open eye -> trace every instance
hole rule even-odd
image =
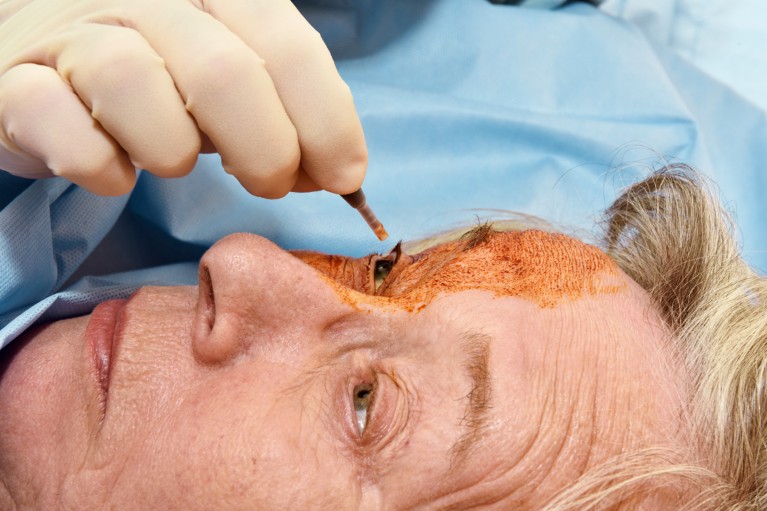
[[[390,272],[394,264],[394,261],[390,259],[379,259],[375,264],[373,275],[374,275],[374,280],[375,290],[377,291],[382,284],[384,280]]]
[[[400,259],[402,252],[401,243],[398,243],[387,255],[376,259],[373,270],[374,286],[375,291],[377,291],[383,283],[386,278]]]
[[[368,417],[368,413],[372,400],[375,388],[373,384],[360,384],[354,387],[353,396],[354,407],[358,429],[360,436],[363,434],[367,425]]]

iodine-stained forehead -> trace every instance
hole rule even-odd
[[[564,300],[575,300],[583,296],[615,293],[628,287],[616,263],[596,247],[563,234],[534,230],[497,232],[488,227],[475,229],[466,238],[438,245],[414,256],[405,256],[404,264],[397,264],[380,289],[375,298],[339,290],[342,300],[353,305],[374,300],[380,305],[384,302],[411,311],[421,310],[439,296],[470,290],[490,291],[497,297],[518,297],[532,302],[541,307],[553,307]]]
[[[442,259],[436,268],[426,270],[427,275],[411,285],[403,294],[428,303],[439,294],[475,289],[490,291],[499,296],[517,296],[534,302],[543,307],[552,307],[564,298],[575,299],[586,294],[614,293],[625,286],[616,279],[619,273],[617,265],[607,256],[597,248],[565,235],[537,230],[498,232],[490,230],[479,239],[470,239],[438,246],[408,268],[408,272],[417,273],[420,266],[435,265],[434,259]]]

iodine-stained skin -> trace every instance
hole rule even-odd
[[[439,245],[413,256],[402,253],[397,249],[387,256],[370,256],[354,259],[309,252],[293,253],[328,277],[344,301],[355,307],[362,303],[385,303],[410,311],[419,311],[439,296],[469,290],[483,290],[492,292],[495,296],[517,297],[533,302],[543,308],[553,307],[565,299],[574,300],[586,295],[614,293],[626,287],[626,283],[619,278],[617,265],[597,248],[565,235],[538,230],[495,232],[488,225],[476,229],[460,240]],[[391,269],[383,282],[377,285],[375,279],[375,266],[382,261],[390,261]]]
[[[329,277],[335,281],[341,282],[359,292],[371,295],[375,293],[375,284],[374,280],[375,262],[381,257],[373,255],[355,259],[339,255],[335,255],[309,251],[291,251],[292,254],[317,270],[323,275]]]

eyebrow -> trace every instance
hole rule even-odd
[[[464,353],[464,370],[471,382],[470,391],[462,398],[467,401],[465,411],[460,423],[465,430],[449,450],[450,456],[450,468],[454,468],[466,459],[481,438],[488,423],[490,409],[492,408],[492,393],[491,376],[489,370],[490,348],[491,337],[480,332],[468,331],[461,334],[461,348]]]
[[[495,231],[492,224],[486,221],[486,222],[478,224],[476,227],[464,233],[461,239],[465,240],[466,244],[462,247],[464,252],[472,249],[479,245],[484,243],[490,239],[497,231]]]

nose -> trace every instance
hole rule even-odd
[[[296,346],[284,347],[284,339],[290,337],[292,345],[320,337],[316,333],[349,312],[332,287],[319,276],[318,272],[264,238],[248,234],[235,234],[218,241],[202,258],[199,267],[199,294],[193,329],[193,348],[196,359],[206,365],[224,363],[249,349],[253,343],[260,343],[266,349],[289,356],[297,351]]]

